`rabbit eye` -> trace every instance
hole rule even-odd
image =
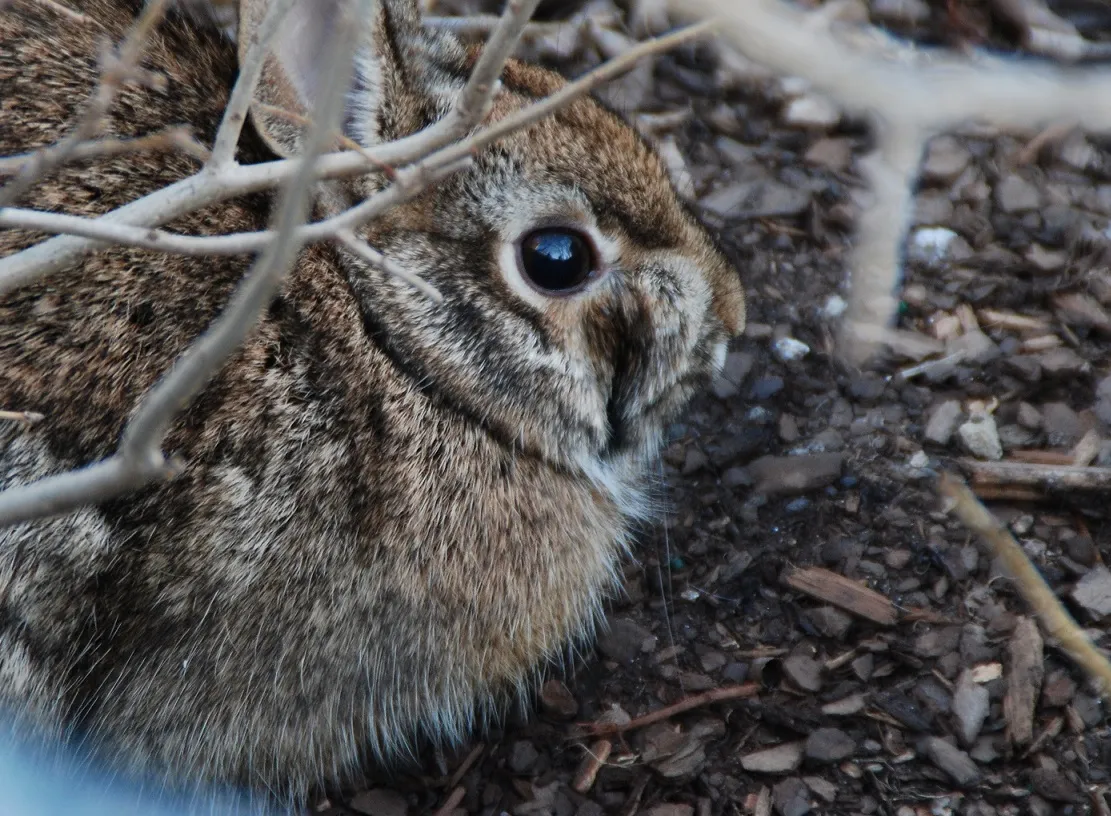
[[[552,293],[568,293],[583,285],[593,274],[595,266],[594,254],[590,241],[575,230],[557,227],[537,230],[525,236],[520,245],[520,258],[523,274],[532,285],[541,290]]]

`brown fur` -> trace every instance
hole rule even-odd
[[[231,780],[298,797],[314,785],[343,779],[369,757],[388,761],[420,735],[455,739],[574,640],[589,635],[634,526],[649,513],[644,474],[663,430],[716,367],[723,341],[743,327],[743,300],[737,277],[676,201],[657,156],[613,115],[584,100],[477,156],[475,166],[363,229],[372,243],[440,288],[447,301],[439,307],[328,245],[308,248],[249,342],[175,423],[164,448],[188,463],[179,479],[68,517],[0,530],[0,586],[12,582],[0,619],[0,698],[47,728],[86,730],[104,755],[124,768],[174,779]],[[44,413],[34,430],[0,424],[0,487],[78,466],[110,455],[140,396],[219,312],[250,263],[244,258],[184,258],[116,247],[0,300],[0,407]],[[58,140],[94,84],[99,43],[122,38],[135,9],[121,0],[71,0],[93,23],[74,22],[31,0],[15,0],[0,21],[0,156]],[[235,72],[234,46],[182,22],[167,22],[151,43],[147,66],[168,76],[165,92],[127,88],[112,111],[110,133],[137,136],[183,122],[210,141]],[[499,227],[547,207],[567,216],[583,206],[620,256],[612,271],[586,295],[540,303],[522,296],[499,270]],[[389,0],[373,44],[385,89],[374,121],[378,140],[399,136],[443,114],[466,73],[467,57],[456,44],[413,31],[414,5]],[[23,206],[98,215],[195,171],[188,158],[134,155],[63,169],[35,186]],[[171,228],[196,235],[265,228],[271,197],[254,196],[182,218]],[[507,68],[495,118],[559,87],[555,74],[514,63]],[[0,231],[0,256],[10,255],[43,236]],[[238,157],[246,163],[272,157],[247,134]],[[347,187],[351,200],[378,190],[382,180],[370,176]]]

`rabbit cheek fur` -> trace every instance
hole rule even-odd
[[[69,516],[0,530],[0,701],[48,728],[80,734],[119,766],[172,779],[234,780],[297,798],[314,785],[342,780],[368,758],[386,761],[406,751],[418,735],[457,740],[568,644],[591,634],[634,526],[652,514],[644,483],[664,427],[720,364],[728,337],[743,328],[743,298],[737,276],[679,204],[656,155],[616,118],[587,99],[479,153],[472,167],[361,229],[370,242],[439,288],[446,301],[438,305],[329,245],[308,247],[251,339],[175,424],[164,447],[188,462],[179,479]],[[109,456],[136,401],[218,312],[249,265],[245,259],[175,257],[117,247],[0,299],[0,407],[43,412],[47,419],[30,429],[0,424],[0,486],[16,484]],[[18,103],[0,130],[0,154],[59,138],[75,107],[93,89],[100,37],[122,38],[135,6],[102,0],[71,3],[96,25],[65,18],[30,0],[17,0],[0,12],[0,41],[20,43],[13,56],[0,55],[0,97]],[[452,39],[418,28],[415,2],[384,0],[350,97],[346,129],[366,146],[414,132],[450,109],[474,58]],[[164,24],[149,47],[149,67],[170,77],[167,92],[124,89],[109,125],[117,135],[141,135],[182,120],[211,140],[235,69],[231,44],[188,25]],[[60,171],[37,185],[24,204],[94,216],[192,173],[190,161],[172,156],[112,158]],[[522,233],[557,222],[589,235],[603,270],[591,286],[567,298],[542,295],[521,278],[515,247]],[[200,234],[265,228],[269,200],[255,196],[178,219],[171,227]],[[498,118],[561,86],[554,73],[511,62],[490,118]],[[382,181],[370,177],[329,187],[320,211],[373,194]],[[297,135],[259,117],[262,136],[279,153],[295,153]],[[0,231],[0,256],[30,245],[37,236]],[[271,158],[248,136],[240,160]]]

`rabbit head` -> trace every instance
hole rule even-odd
[[[744,327],[744,298],[737,274],[679,200],[657,155],[630,127],[590,98],[581,98],[563,110],[478,152],[469,168],[361,230],[369,242],[437,287],[448,303],[439,306],[393,278],[350,257],[350,279],[368,331],[396,362],[437,397],[481,424],[505,444],[563,467],[604,479],[615,468],[636,467],[658,449],[662,431],[723,360],[726,341]],[[456,103],[478,54],[446,34],[422,29],[414,0],[384,0],[347,99],[346,134],[366,147],[411,135],[444,117]],[[296,3],[267,68],[259,97],[304,113],[319,84],[314,56],[326,46],[329,3]],[[565,80],[548,71],[511,60],[487,122],[495,121],[559,89]],[[297,152],[298,134],[288,121],[255,114],[269,143],[285,156]],[[372,176],[350,185],[349,198],[357,201],[378,189],[382,179]],[[244,17],[248,35],[262,4],[247,0]]]
[[[187,464],[177,479],[69,516],[0,531],[0,585],[12,583],[0,621],[0,701],[62,720],[126,769],[176,778],[237,781],[301,796],[314,785],[339,781],[367,759],[396,759],[419,735],[455,739],[595,624],[635,522],[647,515],[646,472],[667,425],[722,362],[728,339],[744,327],[744,300],[738,276],[676,195],[658,155],[613,113],[583,97],[553,116],[477,150],[466,168],[357,229],[363,239],[440,290],[440,304],[330,243],[307,246],[253,335],[175,423],[163,446]],[[168,255],[107,246],[70,269],[0,300],[0,397],[46,418],[24,432],[0,425],[0,485],[28,481],[110,456],[134,404],[221,310],[250,265],[247,258]],[[456,107],[479,52],[421,25],[416,0],[378,0],[345,99],[344,136],[368,148],[418,133]],[[84,21],[58,19],[56,5],[25,1],[7,18],[19,63],[0,47],[0,94],[18,98],[22,139],[32,138],[91,91],[102,21],[115,37],[129,25],[138,0],[76,0]],[[264,65],[251,115],[259,135],[238,145],[244,163],[298,155],[337,26],[347,24],[342,0],[294,0]],[[169,90],[126,89],[111,121],[123,134],[186,120],[208,139],[218,126],[233,68],[232,45],[221,33],[174,22],[151,46],[150,60],[170,77]],[[66,168],[31,191],[32,206],[96,216],[194,172],[184,157],[113,156],[92,167]],[[266,226],[269,198],[255,195],[184,215],[172,225],[186,234],[256,231]],[[499,121],[564,86],[552,72],[510,61],[485,123]],[[373,172],[319,186],[318,215],[361,202],[390,183],[386,173]],[[272,0],[242,0],[238,25],[240,52],[250,47]],[[36,236],[1,232],[0,253],[19,250]],[[23,540],[34,569],[16,567]],[[20,150],[0,127],[0,148]]]

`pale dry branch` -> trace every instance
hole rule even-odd
[[[164,14],[169,0],[149,0],[115,53],[108,49],[102,57],[101,80],[72,132],[60,141],[33,154],[13,180],[0,189],[0,209],[19,199],[39,178],[66,162],[78,148],[96,135],[117,94],[125,83],[136,79],[139,63],[151,33]]]
[[[1092,643],[1072,618],[1010,533],[977,499],[958,476],[943,473],[939,481],[939,491],[950,503],[955,514],[973,532],[979,536],[992,555],[1000,560],[1015,582],[1019,592],[1035,611],[1046,632],[1057,641],[1063,651],[1096,681],[1105,700],[1111,701],[1111,663]]]
[[[71,162],[126,155],[144,152],[168,152],[175,151],[188,155],[202,163],[208,161],[211,155],[207,148],[196,140],[188,128],[173,127],[159,133],[133,138],[107,138],[87,141],[74,147],[67,159]],[[36,152],[0,158],[0,175],[11,175],[19,172],[38,159]]]
[[[98,221],[144,227],[159,226],[183,215],[239,195],[266,190],[285,182],[294,170],[288,159],[259,165],[241,166],[233,161],[234,149],[269,40],[260,37],[245,59],[246,68],[237,79],[213,149],[216,165],[207,165],[199,173],[99,217]],[[497,89],[496,80],[539,0],[508,3],[459,100],[447,116],[428,129],[371,150],[339,153],[322,158],[318,166],[319,178],[355,175],[384,166],[395,166],[413,161],[468,134],[486,115]],[[99,245],[93,238],[60,235],[0,260],[0,295],[59,270]],[[268,30],[259,32],[270,38],[276,36],[281,7],[264,19]]]
[[[874,126],[878,147],[865,164],[874,199],[861,216],[861,227],[850,264],[853,284],[839,343],[840,354],[856,365],[864,361],[877,345],[888,341],[901,267],[900,259],[908,221],[911,191],[925,144],[935,134],[975,122],[1008,129],[1027,130],[1055,122],[1069,122],[1094,131],[1111,129],[1111,70],[1104,67],[1064,68],[985,56],[955,57],[912,47],[869,27],[838,23],[838,12],[852,4],[832,1],[809,13],[784,0],[670,0],[673,10],[716,17],[723,37],[749,59],[779,74],[801,78],[849,112],[864,117]]]
[[[262,311],[270,303],[303,245],[298,229],[308,215],[315,174],[314,165],[342,111],[359,31],[358,21],[368,19],[372,0],[348,0],[328,62],[323,89],[313,117],[318,124],[311,129],[303,156],[295,160],[297,169],[283,191],[274,222],[275,236],[213,325],[179,358],[171,371],[145,395],[134,417],[128,422],[117,454],[90,466],[5,490],[0,495],[0,526],[62,513],[130,491],[152,481],[173,476],[179,465],[165,458],[160,445],[174,418],[203,388],[252,331]]]
[[[70,239],[92,245],[108,243],[187,255],[236,255],[258,252],[274,238],[273,231],[244,232],[218,236],[181,235],[126,222],[118,215],[134,207],[145,215],[162,207],[167,214],[160,223],[202,207],[239,195],[267,189],[287,179],[294,160],[281,160],[262,164],[225,168],[218,181],[199,174],[101,217],[93,218],[15,208],[0,209],[0,227],[12,227],[78,237]],[[430,153],[424,160],[395,172],[395,186],[410,189],[426,187],[429,182],[439,179],[478,150],[549,115],[623,72],[638,60],[672,49],[709,31],[711,23],[700,23],[644,42],[563,87],[559,91],[475,132],[471,137]],[[391,188],[338,215],[300,228],[300,237],[304,242],[335,240],[343,230],[353,230],[396,202]],[[318,168],[320,177],[327,178],[366,172],[370,162],[379,163],[396,152],[404,159],[410,153],[405,139],[367,151],[365,157],[350,151],[322,156]],[[55,238],[0,261],[0,295],[38,277],[44,247],[67,238]],[[153,202],[144,212],[136,205]]]
[[[240,64],[239,75],[231,93],[214,141],[211,159],[206,170],[216,174],[225,166],[234,162],[235,150],[249,111],[254,92],[262,72],[268,48],[276,36],[280,25],[292,6],[295,0],[276,0],[267,10],[251,44]]]

